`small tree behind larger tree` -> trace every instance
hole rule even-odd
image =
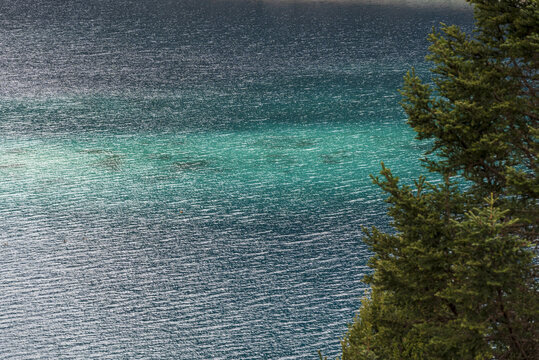
[[[539,183],[538,179],[539,131],[538,95],[539,73],[539,12],[537,0],[470,0],[474,7],[476,26],[475,34],[467,35],[455,26],[442,25],[441,30],[432,32],[429,60],[434,64],[432,84],[425,84],[411,71],[406,77],[402,92],[404,109],[419,139],[430,139],[433,144],[425,159],[425,167],[444,179],[437,185],[430,184],[421,176],[412,187],[399,185],[397,178],[385,167],[375,181],[388,195],[389,211],[396,233],[390,234],[374,229],[367,231],[366,241],[374,252],[370,264],[374,271],[367,279],[371,289],[342,344],[342,359],[539,359],[539,300],[536,267],[539,220]]]

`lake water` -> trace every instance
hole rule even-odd
[[[382,193],[370,183],[369,174],[377,174],[382,160],[405,182],[421,173],[419,158],[427,145],[415,141],[398,104],[403,75],[412,65],[425,75],[426,34],[441,21],[472,27],[471,10],[450,4],[404,1],[392,5],[369,2],[247,1],[164,1],[38,1],[1,1],[0,7],[0,359],[314,359],[318,348],[334,358],[340,349],[339,341],[360,304],[369,254],[361,239],[361,226],[376,225],[389,230]]]

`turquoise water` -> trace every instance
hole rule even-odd
[[[382,193],[372,185],[368,175],[378,173],[381,160],[406,182],[421,172],[419,159],[428,145],[414,140],[399,104],[398,88],[406,71],[413,65],[425,75],[426,35],[439,20],[471,27],[470,10],[456,6],[374,5],[360,2],[162,1],[119,1],[112,3],[97,1],[68,3],[19,1],[0,5],[0,238],[0,358],[314,359],[319,348],[332,357],[338,353],[340,340],[360,303],[369,254],[361,239],[361,226],[376,225],[389,230]]]

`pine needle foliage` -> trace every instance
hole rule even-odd
[[[405,78],[402,105],[418,139],[430,139],[433,145],[423,160],[426,168],[444,180],[432,185],[422,176],[411,186],[401,185],[398,178],[382,165],[381,176],[372,179],[387,195],[394,233],[385,233],[375,228],[366,231],[365,240],[374,254],[369,263],[374,271],[365,281],[372,286],[342,343],[342,360],[377,359],[539,359],[539,293],[537,267],[537,249],[539,238],[539,182],[537,178],[539,150],[538,86],[539,82],[539,15],[538,0],[469,0],[474,8],[476,27],[473,34],[466,34],[457,27],[443,24],[428,37],[431,43],[427,59],[434,65],[429,83],[425,83],[411,70]]]

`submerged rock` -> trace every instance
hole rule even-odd
[[[113,154],[112,155],[108,155],[102,159],[96,162],[98,166],[110,171],[120,171],[123,163],[123,158],[121,155]]]
[[[298,148],[302,149],[307,148],[311,148],[315,146],[317,142],[306,139],[304,139],[299,141],[294,144],[294,148]]]
[[[0,164],[0,169],[6,169],[17,168],[21,168],[25,166],[24,164],[18,163],[14,163],[12,164]]]
[[[27,150],[20,148],[12,148],[14,149],[9,149],[4,152],[7,154],[26,154],[27,152]]]
[[[204,168],[207,168],[210,164],[210,162],[206,160],[191,160],[187,161],[178,161],[173,163],[173,169],[177,171],[183,171],[196,170]]]
[[[107,154],[112,155],[110,152],[104,149],[85,149],[81,150],[82,153],[93,154]]]
[[[336,151],[334,152],[320,155],[320,157],[323,163],[332,165],[335,164],[339,164],[343,163],[346,159],[349,159],[352,155],[350,152],[346,151]]]
[[[289,166],[293,165],[297,162],[294,159],[287,155],[283,154],[267,154],[266,159],[269,163],[273,164]]]
[[[316,143],[314,140],[297,138],[295,137],[277,137],[271,138],[271,137],[256,141],[254,145],[269,149],[302,149],[315,147]]]
[[[154,153],[147,155],[147,158],[154,160],[167,161],[172,159],[172,155],[165,153]]]

